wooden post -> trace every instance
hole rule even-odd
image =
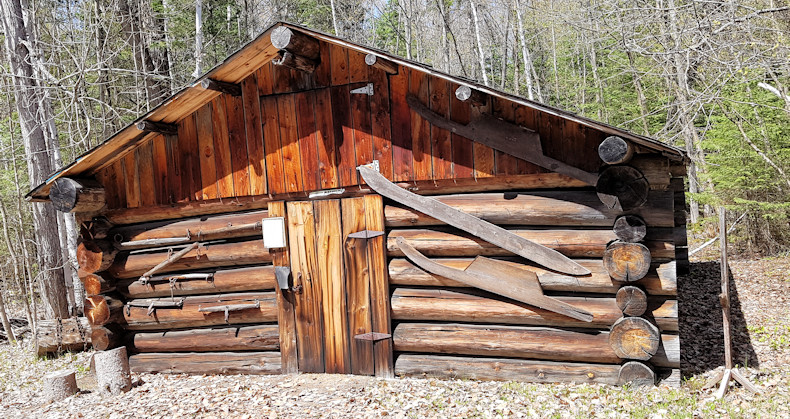
[[[294,374],[298,373],[298,361],[297,346],[296,323],[294,307],[294,293],[292,288],[285,290],[276,285],[277,307],[277,316],[279,331],[279,341],[281,360],[281,368],[283,374]],[[271,249],[270,252],[272,260],[272,264],[277,267],[290,267],[289,255],[287,251],[288,247],[282,249]],[[269,202],[268,210],[271,217],[287,217],[284,201]]]
[[[760,390],[756,387],[733,367],[732,354],[731,329],[731,314],[729,280],[727,245],[726,212],[724,207],[719,207],[719,234],[721,257],[721,292],[719,299],[722,306],[725,359],[725,369],[709,380],[703,388],[710,388],[714,386],[718,383],[719,387],[715,394],[715,397],[721,399],[727,391],[730,380],[733,379],[740,383],[745,388],[754,393],[760,393]]]
[[[118,394],[129,391],[132,386],[126,347],[120,347],[113,350],[98,352],[94,355],[95,369],[95,373],[97,381],[97,387],[100,393]]]
[[[62,370],[43,376],[44,394],[48,401],[52,402],[61,400],[70,397],[79,391],[76,381],[75,375],[76,371],[72,370]]]

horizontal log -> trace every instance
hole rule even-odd
[[[148,315],[148,308],[151,302],[168,302],[170,298],[156,299],[138,299],[129,301],[124,308],[123,313],[128,330],[160,330],[214,326],[229,324],[244,324],[277,322],[277,308],[275,292],[259,292],[257,293],[240,293],[204,296],[195,296],[183,297],[183,305],[179,307],[166,308],[162,307],[155,308],[154,313]],[[201,308],[232,304],[256,303],[260,303],[259,308],[229,312],[227,324],[224,312],[205,313],[197,311]]]
[[[420,229],[394,229],[389,232],[387,242],[388,257],[404,256],[396,242],[395,237],[404,237],[410,245],[423,254],[430,257],[471,257],[480,255],[485,256],[514,256],[514,254],[479,238],[450,229],[434,228]],[[512,228],[511,232],[539,244],[558,251],[566,256],[576,258],[603,258],[608,243],[617,238],[611,229],[603,230],[576,230],[558,229],[532,230]],[[660,262],[674,260],[675,254],[671,229],[651,229],[645,243],[650,251],[653,260]]]
[[[306,34],[283,26],[280,26],[272,30],[270,38],[272,45],[279,50],[285,50],[302,55],[311,59],[318,59],[320,55],[320,44],[318,40]]]
[[[315,70],[319,63],[318,61],[287,51],[279,51],[277,56],[271,62],[276,66],[282,66],[301,71],[309,74]]]
[[[90,296],[93,295],[105,294],[115,290],[114,281],[111,277],[108,279],[109,274],[95,273],[87,273],[79,269],[78,275],[84,287],[86,295]]]
[[[279,330],[277,324],[235,327],[158,332],[134,333],[129,340],[132,347],[136,352],[207,352],[230,351],[260,351],[279,350]]]
[[[226,269],[203,271],[210,276],[208,280],[194,275],[186,275],[179,272],[152,277],[146,284],[136,279],[127,279],[119,281],[117,288],[120,293],[129,298],[152,298],[157,297],[194,295],[228,293],[246,291],[252,291],[273,290],[276,285],[273,266],[267,265],[232,269]],[[176,278],[171,288],[170,279]]]
[[[148,353],[136,354],[129,357],[130,371],[137,373],[162,373],[210,375],[215,374],[281,374],[281,356],[279,352],[247,352],[243,353],[229,352],[217,352],[215,353]]]
[[[436,355],[408,354],[402,354],[396,358],[395,367],[395,374],[401,376],[424,376],[447,379],[461,379],[536,382],[546,383],[563,382],[617,384],[620,365],[595,364],[525,360],[502,358],[484,358]]]
[[[180,271],[266,263],[272,261],[268,250],[264,247],[261,239],[253,240],[202,244],[162,270],[158,273],[176,272]],[[170,252],[164,248],[151,251],[141,251],[121,252],[108,270],[114,277],[121,279],[138,277],[168,258]]]
[[[510,264],[537,273],[543,291],[558,291],[615,294],[622,283],[613,280],[605,269],[601,260],[575,260],[581,265],[591,271],[591,275],[579,276],[572,276],[550,271],[534,265],[525,264],[512,259],[504,259]],[[389,276],[391,285],[446,287],[467,287],[462,283],[426,272],[405,258],[391,258],[389,264]],[[646,277],[634,283],[644,287],[650,295],[677,295],[677,278],[675,272],[675,261],[661,264],[653,264]],[[458,269],[464,269],[475,259],[471,258],[438,258],[433,261]]]
[[[203,89],[211,90],[231,95],[232,96],[241,96],[241,87],[239,84],[222,81],[209,78],[204,78],[206,79],[201,80],[200,84]]]
[[[108,324],[104,326],[98,326],[92,327],[91,334],[91,339],[94,349],[98,351],[103,351],[119,347],[123,341],[123,328],[118,324]]]
[[[608,331],[589,331],[571,330],[541,327],[529,327],[494,325],[461,324],[399,323],[393,331],[393,347],[395,351],[406,352],[432,353],[538,359],[558,361],[571,361],[618,364],[622,362],[610,345]],[[677,335],[661,334],[662,343],[657,353],[649,362],[659,367],[680,368],[680,354],[679,339]]]
[[[178,131],[178,126],[175,124],[154,121],[148,120],[142,120],[136,123],[136,128],[141,131],[159,133],[169,135],[177,135]]]
[[[87,318],[83,317],[71,318],[62,319],[59,327],[57,319],[40,320],[37,322],[36,335],[36,355],[43,356],[49,353],[55,353],[59,349],[63,351],[82,351],[86,343],[89,348],[91,345],[91,327]]]
[[[106,238],[110,230],[114,226],[104,217],[93,217],[91,218],[80,222],[79,233],[82,240],[94,240]]]
[[[611,328],[609,336],[609,342],[611,347],[618,356],[624,359],[633,359],[647,361],[656,354],[661,343],[661,338],[659,329],[647,320],[640,317],[624,317],[617,320]]]
[[[93,179],[74,179],[62,177],[54,181],[49,191],[49,198],[56,210],[67,213],[71,212],[78,213],[94,213],[104,208],[106,203],[104,187],[97,181]]]
[[[599,144],[598,151],[599,156],[604,163],[611,165],[626,163],[633,157],[635,150],[635,146],[631,143],[617,136],[609,136]]]
[[[267,217],[268,211],[262,210],[249,212],[193,218],[118,226],[110,230],[110,235],[116,243],[154,239],[192,237],[195,241],[212,240],[219,238],[232,238],[249,236],[262,234],[259,227],[256,231],[232,231],[221,237],[206,237],[204,233],[224,228],[242,225],[248,225],[258,222]]]
[[[594,226],[611,228],[622,211],[608,208],[600,200],[594,191],[547,191],[545,192],[520,192],[490,193],[436,196],[436,200],[497,225],[550,226]],[[672,192],[664,191],[652,192],[646,205],[632,212],[640,217],[651,227],[674,227]],[[444,225],[440,221],[409,208],[392,205],[388,205],[384,208],[387,227],[403,227],[437,225]]]
[[[584,332],[540,327],[528,327],[493,325],[399,323],[393,331],[393,347],[395,351],[411,352],[522,358],[563,361],[602,363],[621,363],[620,359],[609,346],[609,333],[601,331]]]
[[[398,65],[393,62],[378,56],[374,53],[370,53],[365,56],[365,62],[368,66],[372,66],[384,71],[389,74],[398,74]]]
[[[107,240],[94,240],[92,241],[83,241],[78,244],[76,252],[77,261],[80,269],[87,273],[91,273],[100,272],[108,269],[114,262],[118,252]]]
[[[116,323],[123,318],[122,314],[123,302],[110,296],[98,295],[87,296],[84,305],[84,310],[85,316],[92,327],[97,327],[112,323]]]
[[[469,103],[475,106],[480,106],[485,105],[488,101],[488,95],[478,90],[466,85],[460,85],[455,91],[455,95],[458,100],[464,102],[469,101]]]
[[[270,201],[287,200],[305,200],[322,199],[322,197],[310,198],[310,190],[305,192],[277,194],[269,196],[236,197],[232,200],[220,199],[135,208],[126,208],[110,210],[103,214],[109,221],[116,225],[148,222],[252,210],[265,209]],[[397,185],[421,195],[428,195],[534,189],[575,188],[585,186],[584,182],[556,173],[537,173],[521,175],[511,175],[483,178],[430,180],[409,182],[396,182]],[[363,186],[347,189],[344,193],[332,196],[339,198],[364,195],[373,192],[370,188]]]
[[[584,322],[491,294],[470,289],[459,289],[451,291],[431,289],[395,288],[391,298],[392,320],[490,323],[541,326],[593,328],[608,328],[621,318],[622,314],[614,298],[603,297],[599,298],[554,296],[561,301],[592,313],[594,319],[590,322]],[[678,331],[677,301],[658,297],[650,298],[648,311],[662,331]]]

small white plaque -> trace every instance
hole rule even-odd
[[[264,247],[271,249],[285,248],[286,244],[284,217],[273,217],[262,219],[262,230]]]

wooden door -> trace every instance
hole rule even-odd
[[[294,305],[298,368],[302,372],[322,372],[388,376],[392,375],[392,346],[390,332],[388,279],[386,262],[384,234],[371,238],[353,238],[348,235],[365,230],[384,232],[383,207],[381,197],[376,194],[363,197],[314,201],[287,202],[289,252],[294,286]]]

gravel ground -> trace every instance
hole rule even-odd
[[[764,393],[755,396],[738,387],[733,387],[724,400],[714,400],[711,390],[701,389],[704,383],[723,363],[720,310],[716,296],[719,285],[718,262],[693,262],[691,274],[681,282],[680,296],[681,327],[683,383],[679,389],[662,386],[650,389],[617,388],[603,385],[571,384],[540,385],[511,382],[488,382],[407,378],[384,380],[367,377],[305,374],[296,376],[199,376],[134,374],[135,387],[128,393],[116,396],[101,396],[91,391],[96,386],[88,367],[91,353],[66,354],[54,359],[33,359],[28,348],[0,344],[0,418],[128,417],[355,417],[565,417],[650,418],[677,417],[790,417],[790,257],[767,259],[732,261],[735,358],[741,369]],[[59,402],[47,404],[40,394],[42,375],[66,367],[77,369],[81,394]]]

